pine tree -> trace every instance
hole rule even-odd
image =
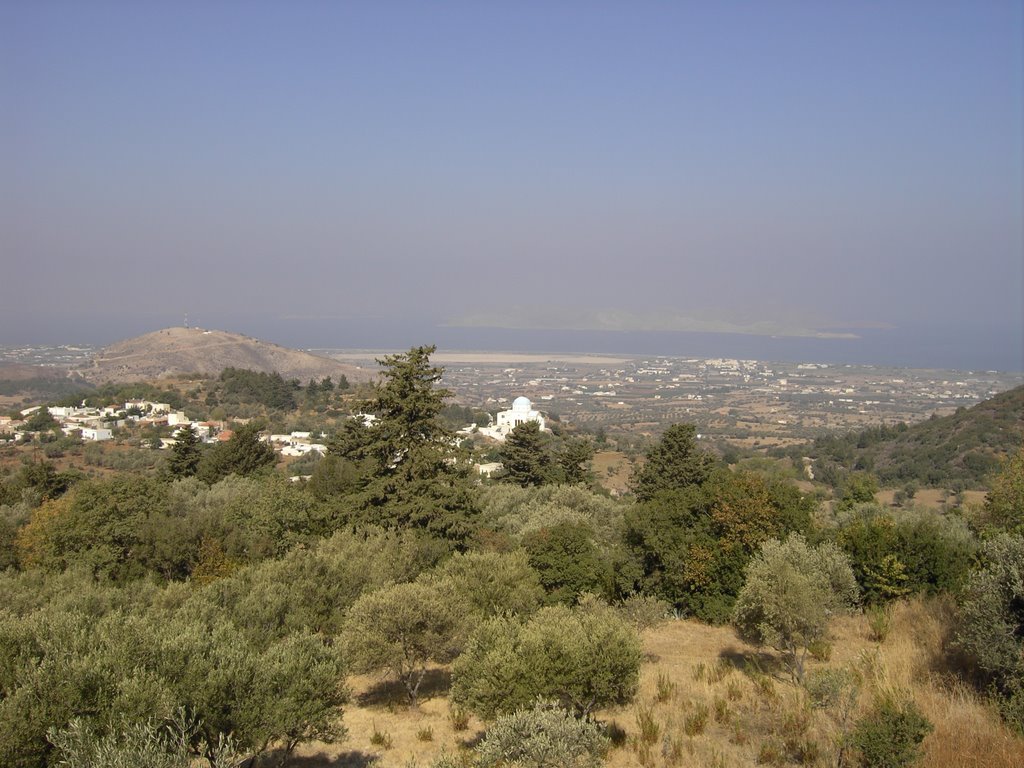
[[[569,438],[565,443],[562,451],[558,458],[558,462],[564,475],[565,482],[571,484],[588,484],[592,481],[593,475],[590,464],[594,456],[594,447],[592,442],[585,438]]]
[[[167,463],[167,472],[169,476],[175,479],[195,476],[202,454],[201,444],[195,429],[190,424],[178,429],[175,437],[176,441],[172,448],[171,454]]]
[[[468,480],[468,463],[459,456],[453,436],[439,417],[450,391],[437,386],[443,373],[443,368],[430,365],[429,357],[437,347],[423,346],[378,360],[382,368],[382,379],[373,398],[363,405],[363,410],[377,417],[359,438],[350,431],[339,444],[347,458],[366,468],[369,474],[356,499],[361,521],[391,528],[415,527],[459,543],[471,533],[470,521],[475,511]]]
[[[275,463],[276,456],[272,447],[259,438],[260,425],[253,423],[249,423],[238,428],[230,440],[215,446],[204,455],[197,468],[196,475],[202,480],[210,485],[232,474],[247,476]]]
[[[677,424],[669,427],[663,435],[661,441],[647,452],[645,462],[641,470],[634,475],[631,487],[639,501],[649,501],[661,492],[682,490],[692,485],[701,486],[709,477],[714,463],[712,457],[698,448],[696,444],[696,428],[691,424]]]
[[[514,428],[507,438],[501,452],[501,459],[505,473],[502,477],[504,481],[525,487],[542,485],[552,480],[552,458],[547,448],[547,442],[537,422],[527,421]]]

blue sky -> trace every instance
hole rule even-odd
[[[378,315],[416,332],[423,324],[529,320],[584,327],[601,311],[656,324],[668,316],[736,329],[756,324],[782,332],[852,328],[972,327],[997,331],[1019,345],[1024,313],[1022,238],[1022,10],[1019,2],[514,2],[166,2],[43,2],[0,3],[0,243],[6,285],[34,288],[4,292],[1,342],[36,341],[42,330],[114,337],[164,325],[184,311],[224,319],[248,315],[364,322]]]

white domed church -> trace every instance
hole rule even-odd
[[[520,396],[513,401],[511,409],[498,412],[493,426],[478,428],[478,433],[499,441],[504,441],[508,434],[519,425],[528,422],[536,422],[541,430],[546,430],[545,420],[542,414],[533,408],[532,402],[528,398]]]
[[[515,399],[510,410],[498,412],[496,416],[496,429],[506,434],[510,433],[515,427],[527,422],[537,422],[541,430],[545,429],[545,420],[539,411],[533,409],[532,403],[527,397],[521,396]]]

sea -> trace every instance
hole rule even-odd
[[[856,338],[813,338],[696,332],[538,330],[471,327],[452,327],[427,319],[412,319],[388,315],[342,318],[284,318],[269,314],[215,315],[190,319],[193,326],[230,331],[295,348],[312,349],[401,350],[414,346],[434,344],[441,350],[456,351],[603,354],[622,356],[717,357],[800,363],[809,362],[929,369],[1024,372],[1024,328],[1007,328],[910,326],[884,329],[848,329]],[[184,318],[147,315],[75,319],[73,323],[54,318],[32,326],[32,333],[14,338],[10,327],[0,330],[0,344],[76,344],[100,345],[182,323]]]

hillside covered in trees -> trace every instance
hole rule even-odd
[[[14,768],[150,766],[233,768],[276,764],[311,765],[299,751],[354,740],[375,747],[323,765],[387,765],[391,737],[374,723],[350,724],[346,711],[373,707],[420,724],[416,739],[430,766],[680,765],[697,752],[720,765],[908,765],[924,754],[942,768],[963,763],[937,758],[962,724],[935,701],[970,701],[974,731],[991,735],[993,766],[1011,766],[1024,730],[1024,592],[1024,451],[1000,466],[984,510],[886,508],[854,493],[829,508],[785,477],[727,466],[701,448],[693,425],[671,425],[650,447],[625,499],[602,494],[589,469],[593,449],[586,435],[552,436],[524,423],[497,453],[511,469],[493,482],[474,474],[472,448],[456,440],[445,420],[447,398],[430,346],[383,358],[379,383],[352,401],[331,399],[360,417],[343,420],[305,483],[284,478],[253,420],[217,446],[183,440],[149,470],[88,477],[36,457],[0,477],[0,752]],[[652,702],[642,685],[650,627],[684,620],[734,634],[686,678],[659,676]],[[893,616],[925,614],[939,640],[929,640],[932,700],[884,681],[910,678],[886,643]],[[217,397],[255,397],[278,409],[304,391],[279,377],[227,371],[210,390]],[[870,627],[877,652],[850,659],[836,628],[855,620]],[[423,721],[424,700],[445,700],[448,740]],[[656,719],[668,702],[680,702],[676,714]]]
[[[787,450],[794,457],[809,456],[816,460],[815,474],[827,481],[835,479],[837,471],[865,471],[873,473],[884,486],[897,486],[912,482],[925,486],[982,488],[1003,460],[1014,453],[1024,441],[1024,385],[947,416],[935,416],[918,424],[871,428],[860,432],[818,438],[810,446]]]

